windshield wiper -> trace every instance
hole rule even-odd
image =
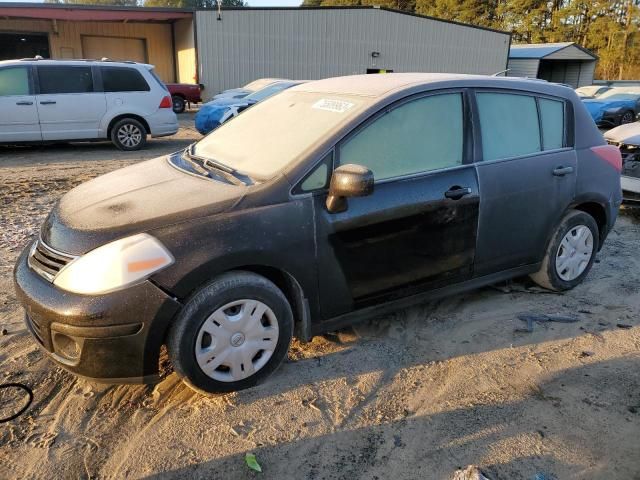
[[[200,168],[209,173],[215,173],[219,175],[222,173],[222,176],[226,179],[237,185],[250,185],[254,183],[251,178],[238,172],[234,169],[224,164],[208,158],[200,156],[194,153],[195,144],[191,144],[185,151],[187,159]]]

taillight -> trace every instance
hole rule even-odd
[[[170,96],[164,96],[161,101],[159,105],[159,108],[172,108],[172,100]]]
[[[603,160],[605,161],[615,168],[620,173],[622,169],[622,158],[620,150],[616,147],[612,145],[602,145],[600,146],[595,146],[590,148],[590,150]]]

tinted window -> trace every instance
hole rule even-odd
[[[561,148],[564,146],[564,103],[560,101],[538,98],[541,123],[542,127],[543,149],[546,150]]]
[[[484,161],[520,156],[533,153],[541,150],[537,109],[535,98],[531,96],[501,93],[477,93],[477,99],[481,128]]]
[[[119,92],[142,91],[148,91],[150,90],[149,86],[141,74],[136,69],[119,67],[103,67],[101,68],[104,91],[107,92]]]
[[[61,66],[38,66],[39,85],[41,94],[85,93],[94,91],[91,67]]]
[[[23,95],[29,95],[29,80],[28,69],[25,67],[14,67],[8,68],[0,69],[0,96]]]
[[[366,166],[372,170],[376,179],[390,178],[415,173],[460,165],[463,157],[463,107],[461,93],[430,96],[408,102],[379,117],[359,132],[340,147],[340,164],[352,163]]]

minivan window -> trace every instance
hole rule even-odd
[[[41,94],[55,94],[82,93],[93,92],[94,88],[91,67],[73,66],[38,66],[39,89]]]
[[[11,67],[0,69],[0,96],[29,95],[29,76],[27,67]]]
[[[540,121],[542,128],[543,149],[548,150],[562,148],[564,145],[564,102],[543,98],[539,98]]]
[[[101,67],[103,86],[105,92],[124,92],[147,91],[151,90],[149,86],[138,70],[133,68],[117,67]]]
[[[535,97],[524,95],[505,93],[495,93],[483,92],[476,95],[480,121],[483,155],[485,161],[521,156],[541,151],[539,122]]]
[[[340,147],[339,164],[359,164],[371,169],[376,180],[384,179],[461,165],[463,157],[463,108],[462,95],[457,93],[430,96],[410,101],[377,118]]]

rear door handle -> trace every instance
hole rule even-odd
[[[472,192],[470,188],[466,187],[453,186],[449,190],[444,193],[444,196],[449,199],[458,200],[467,195],[471,194]]]
[[[24,106],[28,106],[33,105],[33,102],[31,101],[20,101],[15,103],[17,104],[15,105]]]
[[[568,174],[573,173],[574,169],[571,165],[567,167],[559,167],[555,168],[552,172],[554,176],[563,176]]]
[[[40,104],[43,105],[48,105],[55,104],[58,102],[54,101],[41,101]]]

